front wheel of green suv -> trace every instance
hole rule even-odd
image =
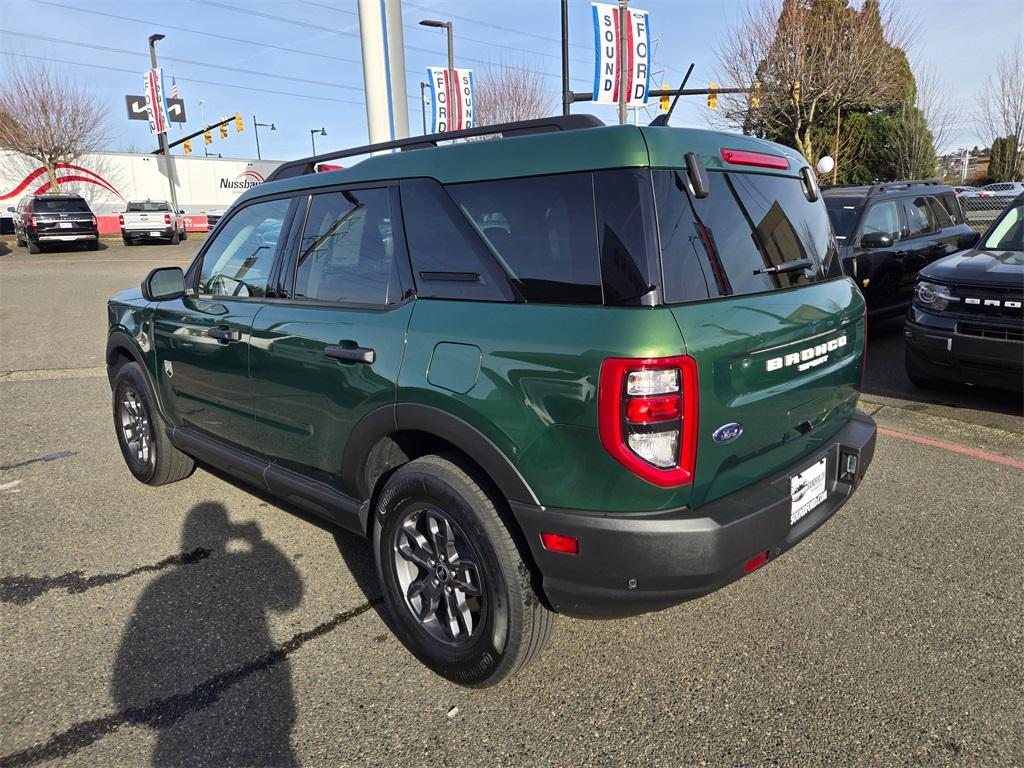
[[[375,508],[374,547],[377,569],[392,625],[400,639],[417,658],[440,675],[456,683],[472,687],[489,687],[518,672],[543,650],[552,633],[555,615],[542,605],[531,584],[530,573],[491,498],[457,462],[442,456],[424,456],[403,466],[388,479]]]

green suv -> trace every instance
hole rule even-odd
[[[405,140],[290,162],[234,203],[188,269],[154,269],[141,287],[110,299],[107,354],[116,434],[128,468],[140,480],[155,486],[186,478],[197,461],[217,467],[293,505],[371,538],[389,621],[409,650],[438,673],[463,685],[488,686],[518,671],[543,650],[556,614],[609,619],[662,609],[722,587],[776,558],[825,522],[855,491],[873,456],[876,425],[856,410],[864,363],[865,303],[855,284],[842,273],[825,205],[806,161],[788,148],[739,135],[663,127],[604,126],[592,118],[573,116]],[[319,162],[383,149],[402,150],[373,156],[343,170],[311,174]],[[482,133],[500,138],[438,144]]]

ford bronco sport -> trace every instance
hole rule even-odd
[[[572,116],[404,140],[289,162],[234,203],[184,275],[179,268],[154,269],[141,287],[110,299],[107,355],[117,439],[130,471],[152,486],[186,478],[200,460],[371,539],[387,612],[406,647],[436,672],[463,685],[487,686],[517,672],[546,645],[556,613],[609,619],[657,610],[709,593],[774,560],[829,519],[857,488],[874,453],[875,423],[856,411],[864,361],[865,303],[854,282],[843,275],[824,203],[807,162],[788,148],[739,135],[663,127],[603,126],[595,118]],[[402,151],[369,157],[344,170],[314,174],[318,162],[382,149]],[[436,146],[441,142],[484,134],[501,138]]]

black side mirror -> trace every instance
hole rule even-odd
[[[964,233],[959,236],[957,242],[957,248],[960,250],[966,250],[974,247],[980,241],[980,233],[973,231],[969,233]]]
[[[860,242],[861,246],[865,248],[887,248],[892,246],[893,240],[889,234],[880,232],[874,232],[863,235]]]
[[[180,267],[164,267],[153,269],[144,279],[141,286],[144,299],[148,301],[162,301],[176,299],[184,295],[185,291],[184,273]]]
[[[182,209],[177,212],[181,215],[185,215],[186,213],[187,212],[183,209]]]

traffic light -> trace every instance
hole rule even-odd
[[[186,155],[192,152],[191,144],[190,140],[186,139],[183,143],[183,150]]]
[[[717,109],[718,105],[717,82],[712,82],[709,86],[709,91],[707,101],[707,107],[710,109]]]
[[[235,125],[236,133],[244,132],[244,126],[243,119],[240,113],[235,113]]]
[[[213,142],[211,133],[212,132],[208,129],[204,131],[204,141],[205,145],[209,145]]]
[[[761,96],[761,85],[760,81],[755,81],[752,86],[752,89],[750,97],[750,107],[757,110],[760,106]]]
[[[670,96],[661,96],[659,100],[660,111],[668,111],[670,106]]]
[[[222,123],[219,127],[219,133],[221,139],[228,139],[228,129],[226,123]]]
[[[796,79],[793,83],[792,92],[792,98],[795,103],[799,103],[800,99],[800,81]]]

